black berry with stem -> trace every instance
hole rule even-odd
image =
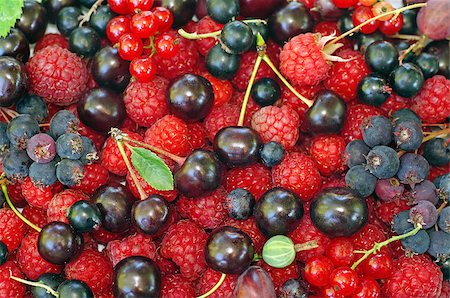
[[[255,38],[251,47],[252,50],[256,50],[256,37],[258,33],[261,35],[264,40],[269,40],[270,36],[269,35],[269,31],[267,23],[266,23],[262,21],[257,21],[253,22],[246,23],[251,29]]]
[[[28,140],[33,136],[39,133],[40,131],[39,125],[36,119],[31,116],[27,114],[22,114],[13,118],[9,123],[7,129],[7,134],[12,146],[16,148],[23,149],[27,147]]]
[[[76,201],[68,210],[67,216],[69,223],[75,231],[81,233],[90,232],[94,230],[99,228],[101,224],[101,214],[99,209],[96,204],[92,204],[84,200]]]
[[[0,241],[0,266],[4,264],[7,260],[9,255],[8,249],[6,245],[3,241]]]
[[[210,17],[217,22],[224,24],[231,20],[239,15],[240,9],[239,0],[206,0],[206,6],[207,12]]]
[[[281,163],[282,160],[284,156],[284,150],[283,146],[279,143],[275,141],[271,141],[262,145],[259,152],[261,161],[266,167],[272,167],[280,163]]]
[[[38,277],[36,281],[43,284],[52,289],[52,290],[56,292],[60,284],[65,281],[65,280],[62,275],[53,273],[45,273]],[[47,289],[40,287],[35,286],[30,288],[34,298],[54,298],[54,294],[53,296]]]
[[[416,122],[410,121],[404,121],[395,126],[393,133],[395,142],[398,148],[402,150],[410,151],[418,149],[421,146],[423,138],[423,133],[421,125]]]
[[[131,256],[120,261],[114,268],[113,287],[113,292],[115,297],[159,297],[161,286],[161,276],[159,268],[155,262],[143,256]]]
[[[350,31],[354,27],[352,19],[352,15],[351,13],[347,13],[343,15],[342,15],[337,22],[337,26],[338,26],[340,32],[345,32]],[[354,38],[360,34],[356,33],[351,35],[350,34],[349,38]]]
[[[252,92],[251,94],[252,98],[258,105],[262,107],[272,105],[276,103],[280,99],[281,95],[281,89],[278,83],[274,79],[268,78],[261,78],[255,82],[252,88]]]
[[[134,226],[136,228],[141,232],[152,235],[156,234],[168,222],[170,215],[170,209],[167,201],[161,196],[156,194],[151,194],[147,199],[134,202],[131,213],[132,215],[131,219]]]
[[[361,129],[364,142],[370,147],[373,147],[379,145],[388,145],[392,140],[392,135],[393,127],[390,120],[383,116],[373,116],[364,120],[362,126],[361,124]]]
[[[78,27],[72,31],[69,37],[69,47],[70,51],[82,57],[90,57],[94,56],[101,46],[101,40],[100,36],[93,28],[84,26],[85,27]]]
[[[173,19],[174,19],[172,27],[178,28],[186,24],[191,20],[195,13],[196,5],[196,0],[161,0],[161,6],[169,9],[173,15]]]
[[[87,284],[79,280],[66,280],[59,285],[57,291],[59,295],[59,298],[94,298],[94,295],[92,291]]]
[[[439,62],[437,57],[431,54],[427,53],[421,53],[414,59],[414,63],[420,68],[424,76],[424,79],[427,79],[435,75],[439,70]]]
[[[445,40],[440,40],[436,41],[433,41],[426,46],[424,50],[424,51],[433,55],[437,57],[438,58],[439,68],[438,74],[443,75],[448,79],[450,78],[450,74],[449,55],[449,45],[447,41]]]
[[[255,202],[255,198],[250,192],[245,189],[241,188],[237,188],[229,192],[225,200],[224,205],[228,215],[232,218],[241,220],[249,218],[253,213]]]
[[[422,123],[418,115],[410,109],[406,108],[402,109],[400,109],[395,111],[391,116],[391,118],[393,121],[394,125],[397,125],[402,122],[406,121],[410,121],[415,122],[420,125],[422,124]]]
[[[366,168],[375,176],[380,179],[385,179],[393,177],[398,171],[400,162],[396,151],[388,146],[376,146],[370,150],[366,157]]]
[[[348,170],[345,176],[345,181],[348,186],[353,189],[357,191],[362,197],[366,197],[370,195],[374,192],[377,181],[377,178],[364,168],[366,167],[362,165],[356,165]]]
[[[420,230],[417,234],[413,235],[410,236],[401,240],[402,245],[405,250],[418,254],[421,254],[426,253],[430,246],[430,238],[428,234],[425,230]]]
[[[40,123],[44,121],[48,116],[48,109],[47,105],[43,99],[37,95],[25,93],[16,104],[16,111],[20,114],[29,114],[33,117]]]
[[[365,52],[370,45],[374,42],[384,40],[384,36],[378,31],[373,32],[375,33],[367,34],[358,34],[355,36],[356,40],[357,47],[361,53],[365,53]]]
[[[74,133],[78,132],[79,127],[80,123],[79,119],[71,112],[67,110],[60,110],[54,115],[50,121],[49,134],[55,139],[64,134],[65,133]]]
[[[0,107],[7,107],[11,106],[17,102],[25,92],[27,83],[27,79],[24,68],[23,64],[11,57],[3,56],[5,57],[0,57],[0,85],[3,91],[0,94]]]
[[[366,162],[365,156],[367,155],[370,150],[370,148],[361,140],[353,140],[346,145],[344,156],[344,158],[349,168],[353,167],[357,165],[360,165]]]
[[[304,213],[303,205],[299,198],[291,191],[287,189],[279,187],[275,187],[265,192],[259,199],[255,205],[253,214],[258,228],[265,236],[270,237],[276,235],[286,235],[297,227]]]
[[[368,222],[368,207],[366,201],[355,191],[346,187],[337,187],[333,188],[328,188],[319,193],[312,202],[310,208],[310,214],[312,222],[318,229],[320,231],[330,237],[347,237],[353,235],[363,227]]]
[[[254,254],[254,247],[251,238],[245,233],[235,227],[225,226],[215,230],[210,234],[205,246],[205,259],[208,266],[217,271],[227,274],[239,274],[246,270],[251,264]]]
[[[72,6],[68,6],[60,10],[57,16],[56,21],[56,25],[60,33],[64,35],[65,37],[69,37],[73,30],[74,31],[79,25],[79,19],[82,14],[80,8]]]
[[[166,98],[170,111],[176,116],[188,122],[194,122],[205,118],[210,112],[213,106],[214,100],[214,92],[211,84],[208,80],[201,76],[192,74],[186,74],[173,81],[168,87],[166,93]]]
[[[249,50],[251,46],[255,43],[255,37],[252,30],[248,25],[241,21],[236,20],[227,23],[222,29],[219,39],[222,47],[225,51],[231,54],[241,54]]]
[[[390,88],[384,78],[376,74],[369,74],[361,80],[358,84],[357,91],[358,97],[360,101],[369,105],[378,106],[384,103],[391,94]]]
[[[116,14],[110,9],[109,5],[101,5],[92,15],[90,18],[89,23],[90,27],[91,27],[102,37],[106,37],[106,27],[108,23],[112,18],[116,16]]]
[[[224,51],[219,44],[218,44],[210,49],[205,59],[206,67],[209,72],[215,77],[220,79],[225,80],[229,79],[235,75],[240,65],[240,59],[239,55],[230,54]]]
[[[23,4],[23,10],[22,14],[20,18],[16,24],[17,28],[21,30],[25,35],[27,39],[30,43],[34,43],[38,41],[44,34],[48,24],[47,13],[45,9],[41,3],[31,0],[25,0]]]
[[[96,53],[92,60],[91,67],[91,71],[94,79],[99,86],[111,89],[111,90],[119,92],[123,92],[128,84],[130,80],[131,76],[129,72],[129,66],[130,62],[125,60],[121,59],[116,48],[107,46],[100,50]]]
[[[45,8],[47,11],[47,15],[50,23],[55,23],[59,11],[66,7],[73,6],[79,6],[77,2],[77,0],[48,0],[43,3],[43,4]]]
[[[29,172],[29,176],[31,180],[35,185],[40,187],[53,185],[54,183],[58,181],[56,174],[56,161],[51,161],[47,163],[40,163],[34,162],[30,165]]]
[[[429,164],[425,158],[421,155],[416,154],[412,153],[408,153],[403,155],[400,159],[400,165],[398,171],[397,176],[402,183],[407,184],[414,188],[415,184],[422,182],[428,176],[430,168]]]
[[[29,157],[34,161],[40,163],[47,163],[53,160],[56,155],[56,144],[53,138],[47,134],[43,133],[38,133],[29,139],[27,144],[26,151]]]
[[[417,33],[417,22],[416,24],[417,12],[414,10],[409,10],[402,12],[403,16],[403,25],[399,32],[401,34],[413,35]]]
[[[69,186],[73,186],[79,184],[82,178],[84,178],[84,166],[79,160],[67,159],[63,159],[56,164],[56,176],[59,181],[64,185]]]
[[[374,72],[379,74],[385,76],[389,75],[392,70],[398,65],[398,54],[397,50],[394,45],[389,42],[380,40],[382,41],[376,41],[369,45],[366,50],[365,54],[365,58],[366,62]]]
[[[58,138],[56,142],[56,151],[59,157],[63,159],[66,158],[70,159],[77,160],[82,156],[83,146],[82,140],[80,134],[70,133],[65,133]]]
[[[410,98],[417,94],[421,89],[423,85],[424,81],[424,77],[422,72],[419,67],[411,63],[404,63],[393,70],[389,77],[389,83],[393,91],[400,96],[407,98]]]
[[[393,41],[394,45],[400,54],[402,54],[406,52],[411,45],[410,45],[409,41],[405,40],[396,40],[398,41]],[[405,55],[401,56],[403,62],[411,62],[416,56],[414,52],[412,50]]]
[[[10,56],[23,63],[27,62],[30,55],[30,48],[29,43],[24,34],[20,30],[16,29],[11,29],[10,33],[6,37],[0,38],[0,56]]]
[[[29,168],[32,162],[32,161],[28,156],[24,150],[11,149],[5,156],[2,163],[3,170],[6,175],[9,179],[16,180],[21,180],[27,177],[29,172]]]

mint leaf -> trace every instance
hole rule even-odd
[[[133,165],[144,180],[151,186],[156,190],[174,190],[173,181],[173,177],[171,172],[167,165],[157,155],[150,151],[146,149],[134,147],[130,147],[132,153],[131,157],[131,161]]]
[[[22,13],[23,4],[23,0],[0,0],[0,37],[4,37],[8,35],[10,31],[10,29],[14,27],[16,20],[20,18]]]

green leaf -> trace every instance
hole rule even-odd
[[[8,35],[10,31],[10,29],[14,27],[16,20],[20,18],[22,13],[23,4],[23,0],[0,0],[0,37],[4,37]]]
[[[296,253],[295,249],[294,244],[290,238],[286,236],[282,235],[277,235],[270,238],[265,244],[263,248],[262,255],[265,262],[271,266],[277,268],[283,268],[289,266],[295,259]]]
[[[156,190],[174,190],[173,181],[173,177],[171,172],[167,165],[157,155],[150,151],[146,149],[134,147],[130,147],[132,152],[131,159],[133,165],[144,180],[151,186]]]

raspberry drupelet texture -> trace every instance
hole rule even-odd
[[[22,195],[27,201],[29,205],[40,208],[47,209],[48,206],[53,196],[63,190],[63,186],[61,183],[57,182],[52,185],[48,186],[36,186],[28,176],[22,183]]]
[[[208,135],[208,136],[212,143],[216,134],[219,130],[225,127],[229,126],[233,126],[237,124],[239,117],[239,109],[240,109],[238,105],[233,103],[227,103],[220,106],[215,106],[209,114],[204,121],[204,125]]]
[[[196,291],[197,295],[201,295],[207,292],[214,287],[214,286],[219,280],[221,276],[221,273],[210,268],[208,268],[199,279],[196,284]],[[215,298],[229,297],[233,297],[233,292],[237,281],[238,275],[231,274],[227,274],[224,281],[218,289],[208,297]]]
[[[356,104],[348,107],[347,112],[347,116],[342,129],[341,134],[347,142],[357,139],[362,139],[362,133],[360,128],[366,118],[369,118],[373,116],[380,115],[384,115],[384,113],[381,109],[371,106],[363,104]]]
[[[92,164],[84,166],[84,176],[81,180],[79,184],[72,187],[73,188],[81,191],[89,195],[93,195],[96,190],[100,187],[108,182],[109,177],[109,173],[107,169],[100,164]]]
[[[235,88],[239,91],[245,91],[251,76],[252,70],[256,60],[258,53],[253,51],[251,52],[247,52],[240,55],[240,65],[235,75],[231,80],[231,82]],[[256,76],[255,81],[261,78],[270,78],[274,79],[277,77],[274,73],[266,63],[261,63]],[[272,60],[274,63],[276,62]]]
[[[86,89],[88,80],[88,71],[84,63],[77,55],[59,46],[49,46],[37,52],[26,64],[26,70],[29,81],[29,91],[43,98],[46,102],[66,106],[76,102]]]
[[[24,297],[27,289],[26,285],[10,278],[10,275],[20,278],[25,278],[23,274],[17,264],[12,260],[7,260],[4,264],[0,266],[0,297]]]
[[[63,191],[54,195],[50,202],[48,206],[47,212],[48,220],[49,222],[54,221],[60,221],[68,224],[68,220],[66,214],[67,210],[76,202],[81,200],[85,200],[89,201],[89,196],[79,190],[67,189]]]
[[[318,136],[313,139],[310,150],[310,154],[316,162],[319,170],[321,174],[325,176],[329,176],[335,173],[339,173],[343,172],[346,168],[343,157],[346,145],[345,140],[341,136],[333,135],[327,135],[325,136]]]
[[[159,148],[160,149],[165,150],[173,154],[180,156],[184,156],[188,153],[189,149],[188,136],[188,131],[186,123],[182,120],[172,115],[167,115],[160,119],[148,129],[145,133],[144,142],[148,144]]]
[[[162,277],[161,284],[161,297],[168,298],[176,298],[180,297],[189,298],[196,298],[195,289],[193,283],[184,278],[181,274],[174,274],[172,275],[167,275]]]
[[[263,246],[267,239],[266,238],[257,227],[255,221],[253,217],[251,217],[245,220],[243,220],[232,219],[232,218],[228,219],[224,225],[231,226],[239,229],[244,232],[251,238],[254,245],[255,251],[256,252],[261,252]]]
[[[113,266],[114,266],[123,259],[132,256],[144,256],[150,259],[154,260],[156,256],[156,246],[152,239],[149,235],[145,235],[138,233],[122,239],[123,240],[115,240],[108,243],[106,250],[107,255],[111,261]]]
[[[217,31],[222,29],[223,26],[224,25],[214,21],[210,16],[205,16],[199,20],[196,27],[196,32],[199,34],[207,33]],[[195,44],[198,51],[202,56],[206,56],[208,52],[213,46],[219,42],[218,37],[211,37],[209,38],[204,38],[195,40]]]
[[[59,46],[65,49],[69,49],[69,45],[68,41],[63,35],[55,33],[48,33],[50,34],[46,34],[38,41],[37,42],[35,46],[34,51],[37,52],[43,49],[48,46]]]
[[[0,239],[7,247],[9,252],[12,252],[18,248],[20,244],[22,239],[25,235],[27,231],[27,227],[25,223],[21,219],[17,217],[11,209],[7,208],[2,208],[0,211]]]
[[[255,164],[240,168],[233,168],[228,171],[225,175],[225,186],[227,191],[230,192],[237,188],[241,188],[245,189],[251,193],[257,201],[261,195],[272,187],[272,178],[270,170],[260,163],[255,163]]]

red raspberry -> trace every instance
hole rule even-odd
[[[440,297],[443,298],[450,298],[450,281],[446,281],[444,280],[442,284],[441,292]]]
[[[347,112],[347,116],[342,129],[341,134],[347,142],[357,139],[362,139],[362,133],[360,128],[366,118],[378,115],[384,115],[383,111],[375,107],[363,104],[357,104],[349,106]]]
[[[160,119],[147,130],[145,134],[144,142],[148,144],[169,152],[176,155],[180,156],[184,156],[188,153],[189,149],[188,136],[188,131],[186,123],[182,120],[172,115],[167,115]]]
[[[286,87],[283,85],[282,90],[281,101],[283,106],[288,106],[295,110],[299,116],[302,121],[304,114],[309,107],[304,103]],[[295,90],[299,92],[303,96],[309,99],[313,100],[316,93],[325,88],[322,84],[316,85],[308,86],[310,85],[294,86]]]
[[[21,213],[26,218],[31,222],[37,226],[41,228],[47,224],[48,223],[47,218],[47,214],[46,209],[36,208],[38,207],[25,206],[27,207],[24,207]],[[31,229],[31,227],[28,228]]]
[[[138,172],[133,169],[135,172],[136,176],[147,195],[154,194],[158,194],[162,196],[169,202],[174,201],[178,195],[177,191],[176,190],[162,191],[156,190],[152,187],[140,176]],[[134,183],[133,179],[131,178],[131,174],[128,173],[126,177],[126,184],[128,188],[136,198],[140,198],[139,192]]]
[[[314,7],[314,2],[316,1],[312,0],[300,0],[297,2],[303,3],[306,7],[310,9]]]
[[[196,292],[198,296],[204,294],[213,288],[217,283],[221,277],[221,273],[210,268],[208,268],[196,283]],[[234,297],[233,292],[237,281],[238,275],[231,274],[227,274],[224,281],[221,285],[215,292],[207,297],[213,298]]]
[[[48,46],[59,46],[66,49],[69,49],[69,45],[68,41],[63,35],[54,33],[50,33],[46,34],[38,41],[37,42],[34,49],[34,53],[38,52],[39,51]]]
[[[390,278],[386,280],[382,288],[383,294],[387,297],[397,297],[401,298],[412,297],[431,298],[442,297],[440,294],[442,285],[443,277],[442,273],[437,265],[425,255],[419,255],[411,257],[402,257],[395,262],[394,267],[397,270],[394,270]]]
[[[74,189],[80,190],[89,195],[93,195],[97,189],[108,182],[109,177],[109,173],[107,169],[100,164],[92,164],[84,166],[84,176],[81,180],[79,184],[72,187]]]
[[[327,21],[323,21],[321,22],[316,24],[314,30],[315,33],[320,33],[322,37],[323,36],[327,36],[335,34],[338,37],[341,33],[336,22]],[[343,46],[342,47],[337,50],[340,51],[344,49],[351,49],[352,47],[352,43],[349,39],[345,38],[341,40],[338,42],[343,44]]]
[[[54,195],[49,204],[47,210],[48,222],[56,221],[60,221],[68,224],[68,220],[66,215],[69,208],[76,202],[82,200],[89,200],[89,196],[78,190],[67,189],[55,195]]]
[[[376,211],[377,217],[381,219],[384,223],[390,226],[393,220],[393,217],[400,212],[403,211],[409,210],[411,206],[408,205],[408,200],[405,200],[401,198],[395,198],[394,200],[387,202],[378,201],[378,205],[376,207]]]
[[[287,106],[280,107],[272,106],[267,106],[262,108],[253,115],[251,122],[252,128],[258,132],[264,142],[277,141],[287,150],[292,148],[297,142],[299,135],[299,129],[300,119],[296,111]]]
[[[353,243],[355,250],[367,250],[372,249],[374,244],[382,242],[386,240],[386,236],[381,228],[375,225],[368,223],[360,230],[355,234],[351,236],[351,240]],[[390,255],[389,247],[385,246],[380,250]],[[360,257],[357,253],[356,258]]]
[[[224,202],[227,194],[223,188],[219,188],[210,194],[202,197],[192,199],[182,196],[177,202],[177,207],[178,211],[182,217],[190,219],[201,227],[207,229],[213,229],[219,226],[227,216],[227,212],[224,207]]]
[[[25,295],[27,288],[25,284],[21,283],[10,278],[10,275],[20,278],[25,278],[18,266],[14,261],[8,259],[4,264],[0,266],[0,297],[25,297]]]
[[[433,181],[437,177],[448,173],[448,169],[445,165],[441,167],[432,167],[430,168],[430,172],[427,178],[428,180]]]
[[[296,193],[302,201],[309,201],[315,196],[320,189],[322,184],[321,177],[315,161],[310,157],[304,154],[296,152],[291,152],[286,155],[280,164],[272,168],[272,179],[275,186],[280,186],[288,188]]]
[[[280,69],[283,74],[296,85],[315,85],[326,78],[331,67],[330,66],[325,59],[314,34],[310,33],[306,33],[295,36],[284,45],[280,55]]]
[[[335,62],[330,71],[329,76],[324,82],[326,88],[335,92],[345,101],[349,102],[357,97],[357,87],[362,78],[370,73],[369,67],[366,65],[365,60],[362,54],[349,48],[338,53],[338,56],[344,59],[353,59],[346,62]]]
[[[223,224],[225,225],[234,227],[239,229],[247,234],[252,240],[254,245],[255,251],[256,252],[260,252],[265,243],[267,239],[266,238],[257,227],[255,221],[253,217],[251,217],[245,220],[243,220],[231,219],[233,218],[227,219],[227,221]]]
[[[102,227],[101,226],[97,229],[93,230],[90,234],[94,239],[96,241],[101,244],[105,245],[112,241],[121,239],[128,235],[128,231],[127,231],[120,233],[113,233],[106,230]]]
[[[411,108],[421,119],[424,123],[439,123],[444,122],[446,118],[450,115],[450,81],[441,75],[436,75],[426,80],[420,92],[411,99],[412,104]]]
[[[104,254],[92,249],[84,249],[77,258],[66,265],[65,270],[66,279],[76,279],[85,282],[91,289],[95,293],[100,293],[112,286],[114,272],[113,267],[109,259]]]
[[[214,137],[219,130],[225,127],[230,126],[236,126],[239,119],[239,115],[240,109],[238,105],[232,103],[228,103],[223,105],[214,107],[213,108],[209,115],[205,118],[204,123],[209,138],[213,143]]]
[[[272,267],[266,263],[264,261],[262,267],[270,276],[275,288],[277,292],[281,286],[289,279],[294,278],[292,279],[296,279],[300,278],[300,271],[296,262],[292,262],[289,266],[282,268],[278,268]]]
[[[199,55],[197,50],[195,46],[195,42],[191,40],[186,39],[182,37],[181,37],[176,31],[172,30],[164,33],[164,34],[169,35],[178,40],[179,49],[177,53],[174,57],[170,58],[162,58],[158,55],[152,56],[157,66],[157,74],[165,78],[170,80],[175,78],[183,74],[188,73],[194,71],[198,63],[199,59]]]
[[[20,244],[22,239],[27,231],[27,226],[11,209],[7,208],[0,208],[0,239],[7,247],[9,252],[12,252],[18,248]]]
[[[125,176],[128,171],[125,162],[124,162],[119,150],[115,141],[112,137],[108,137],[106,141],[103,149],[100,154],[100,164],[104,167],[110,172],[117,175],[121,176]],[[143,141],[143,138],[139,134],[125,130],[123,132],[127,134],[129,138],[139,141]],[[131,155],[131,151],[125,146],[125,153],[130,160]]]
[[[28,204],[27,203],[26,199],[23,197],[22,192],[22,186],[21,182],[17,181],[15,181],[12,183],[7,185],[7,188],[8,194],[14,206],[20,208],[24,207]]]
[[[207,79],[211,84],[213,88],[214,94],[214,106],[218,106],[222,105],[226,103],[231,99],[233,92],[233,87],[231,83],[227,80],[221,80],[215,77],[206,71],[200,73],[200,75]]]
[[[208,33],[221,30],[224,25],[214,21],[210,16],[205,16],[197,22],[196,32],[199,34]],[[198,51],[202,56],[206,56],[210,49],[219,42],[218,37],[204,38],[195,40],[195,44]]]
[[[191,150],[193,150],[199,148],[204,148],[208,144],[207,137],[207,133],[202,123],[198,122],[194,122],[196,123],[187,123],[188,133],[188,141],[190,149]]]
[[[184,278],[182,275],[178,274],[173,275],[167,275],[162,278],[161,283],[161,292],[160,294],[161,298],[181,298],[179,297],[188,298],[196,298],[194,287],[192,283]]]
[[[261,107],[252,99],[251,95],[250,98],[247,103],[244,119],[244,125],[247,126],[251,126],[251,119],[255,112],[256,113]],[[234,104],[238,105],[239,114],[240,112],[245,94],[244,92],[235,92],[232,96],[230,102]]]
[[[323,136],[318,136],[313,139],[310,150],[311,157],[316,161],[319,170],[321,174],[325,176],[329,176],[335,173],[339,173],[343,172],[347,168],[342,157],[345,150],[346,145],[345,141],[342,137],[335,135],[325,135]]]
[[[196,280],[207,268],[204,256],[205,245],[208,235],[199,227],[194,222],[183,220],[169,227],[169,228],[161,243],[161,253],[163,257],[172,259],[179,267],[182,275],[189,280]]]
[[[155,261],[160,269],[161,273],[162,276],[178,274],[179,272],[179,268],[171,259],[165,258],[161,256],[161,251],[158,249],[156,252],[156,256]]]
[[[230,192],[234,189],[239,188],[243,188],[247,190],[252,193],[257,201],[263,193],[272,188],[272,179],[270,170],[261,164],[257,163],[246,167],[238,168],[232,168],[226,173],[225,182],[226,191]]]
[[[152,81],[145,83],[137,81],[131,82],[125,90],[123,99],[124,101],[128,116],[139,125],[142,126],[149,127],[169,112],[167,107],[165,93],[168,85],[168,81],[162,77],[156,76]]]
[[[37,186],[33,183],[29,177],[26,177],[22,184],[22,195],[27,201],[29,205],[40,208],[47,209],[49,203],[53,196],[64,189],[63,185],[61,183],[57,182],[52,185],[48,186]]]
[[[256,59],[258,54],[254,51],[250,51],[240,55],[240,65],[235,75],[231,80],[231,82],[235,88],[239,91],[245,91],[247,88]],[[259,67],[255,80],[262,78],[271,78],[275,80],[276,76],[269,66],[264,62],[262,62]]]
[[[113,266],[114,266],[119,262],[124,259],[131,256],[143,256],[148,258],[154,260],[156,255],[156,246],[149,235],[145,235],[138,233],[122,239],[109,242],[106,248],[107,255],[111,261]]]
[[[66,49],[56,46],[49,46],[36,53],[30,59],[26,65],[26,69],[29,80],[29,91],[41,97],[48,102],[63,106],[69,105],[77,101],[82,94],[86,89],[88,78],[88,71],[85,65],[79,57],[75,54]]]
[[[80,135],[87,137],[93,141],[97,150],[100,150],[103,146],[104,143],[106,139],[106,136],[95,131],[89,128],[80,121],[79,124],[77,131]],[[77,104],[73,104],[67,107],[66,108],[66,109],[74,113],[74,115],[78,118],[79,118],[77,110]]]
[[[56,265],[48,262],[42,258],[38,251],[37,245],[38,241],[39,233],[32,231],[25,236],[22,240],[21,245],[18,250],[16,256],[17,262],[21,270],[28,278],[32,280],[36,280],[39,276],[45,273],[54,273],[59,274],[62,270],[62,266]]]
[[[410,100],[406,98],[404,98],[392,92],[388,98],[380,107],[385,113],[385,114],[390,116],[391,115],[396,111],[400,109],[407,108],[408,108],[410,104]]]

